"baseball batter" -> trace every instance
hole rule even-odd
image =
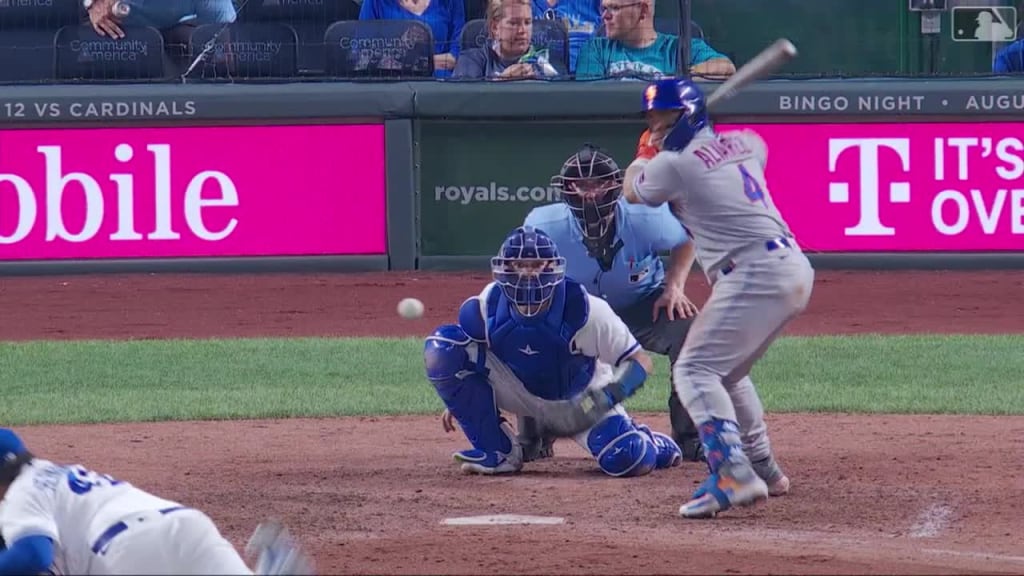
[[[613,379],[637,390],[652,370],[652,361],[606,301],[588,294],[581,284],[565,277],[565,261],[550,238],[541,231],[527,226],[518,228],[507,237],[492,264],[493,282],[461,305],[457,324],[439,326],[426,340],[424,351],[426,375],[474,448],[454,453],[464,473],[497,474],[518,472],[523,466],[522,449],[510,425],[501,418],[500,409],[521,416],[537,416],[532,404],[575,397],[587,389],[600,388]],[[608,475],[619,477],[643,476],[655,469],[679,465],[681,453],[673,439],[634,422],[617,402],[592,426],[575,434],[573,439],[595,458],[599,467]],[[540,416],[537,423],[546,430],[545,421]]]
[[[220,533],[209,517],[199,511],[145,492],[128,483],[77,465],[60,465],[35,457],[13,431],[0,428],[0,530],[7,547],[0,555],[0,574],[39,574],[47,572],[83,575],[131,574],[253,574],[231,544]],[[257,574],[312,574],[310,562],[294,545],[286,531],[273,524],[264,524],[257,529],[251,542],[251,551],[258,554]]]
[[[685,284],[696,254],[686,232],[666,206],[655,208],[627,203],[622,197],[622,173],[614,159],[604,152],[588,144],[570,156],[563,164],[559,174],[552,178],[552,185],[560,190],[562,201],[534,208],[526,217],[525,224],[542,230],[555,242],[566,261],[566,275],[581,284],[592,294],[606,300],[647,352],[667,355],[672,363],[677,359],[696,310],[685,294]],[[702,461],[703,455],[697,430],[670,383],[668,406],[673,439],[680,446],[684,460]],[[550,439],[538,440],[539,430],[530,435],[531,423],[520,418],[519,433],[527,462],[532,456],[545,457],[551,454]],[[667,272],[660,258],[660,252],[670,252],[671,266]]]
[[[788,490],[789,483],[772,456],[761,403],[748,373],[785,326],[808,305],[815,273],[774,204],[765,181],[766,144],[750,131],[716,134],[710,126],[704,94],[690,79],[666,79],[651,84],[644,90],[643,103],[653,144],[661,150],[652,159],[638,158],[627,170],[624,187],[628,201],[656,206],[666,203],[695,239],[698,260],[713,286],[711,295],[695,321],[678,361],[674,365],[674,382],[683,403],[698,425],[711,475],[679,510],[682,517],[706,518],[731,507],[750,505],[776,492]]]

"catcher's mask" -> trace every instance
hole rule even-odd
[[[579,226],[591,255],[602,260],[609,250],[615,252],[611,245],[615,229],[614,217],[617,203],[622,194],[623,173],[611,156],[588,143],[566,160],[559,174],[551,178],[551,185],[560,191],[562,200],[567,204]]]
[[[519,314],[527,318],[536,316],[545,310],[565,278],[565,259],[561,257],[553,240],[544,232],[530,226],[516,228],[505,240],[498,255],[491,259],[492,275],[508,300],[514,303]]]

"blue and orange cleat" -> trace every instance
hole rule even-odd
[[[735,507],[751,506],[767,499],[769,495],[768,485],[754,471],[750,465],[726,462],[713,474],[697,489],[691,500],[679,507],[679,514],[685,518],[713,518],[720,512]]]

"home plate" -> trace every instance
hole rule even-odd
[[[445,525],[462,526],[493,525],[555,525],[564,523],[564,518],[560,517],[550,517],[509,514],[500,514],[498,515],[487,515],[452,518],[446,518],[441,523]]]

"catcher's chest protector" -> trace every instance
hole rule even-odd
[[[491,351],[501,359],[534,395],[549,400],[568,399],[585,389],[594,374],[595,359],[584,356],[572,349],[572,339],[587,321],[589,310],[586,293],[578,283],[566,279],[556,291],[549,309],[540,317],[526,324],[512,312],[512,304],[499,289],[490,290],[486,304],[487,317],[486,322]]]

